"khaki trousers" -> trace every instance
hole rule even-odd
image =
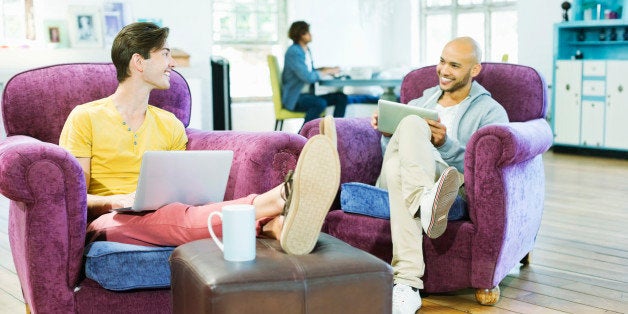
[[[424,273],[425,264],[423,259],[422,244],[423,233],[418,211],[423,190],[431,188],[438,179],[441,173],[447,166],[438,153],[435,154],[431,139],[431,132],[429,126],[425,120],[417,116],[412,115],[403,119],[398,126],[388,145],[385,153],[381,172],[376,186],[389,191],[390,218],[393,252],[392,264],[395,284],[399,283],[422,289],[423,285],[421,278]]]

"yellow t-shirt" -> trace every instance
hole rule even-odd
[[[144,151],[177,150],[186,150],[187,138],[183,124],[171,113],[162,109],[149,105],[146,114],[145,120],[136,132],[131,131],[116,108],[111,98],[109,97],[75,107],[68,117],[62,131],[59,144],[76,157],[84,157],[91,158],[91,172],[88,193],[98,195],[124,194],[134,192],[136,188],[142,158]]]

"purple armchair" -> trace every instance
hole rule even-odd
[[[472,287],[476,289],[476,300],[482,304],[495,304],[499,298],[499,282],[532,250],[541,221],[544,199],[544,171],[541,154],[549,149],[552,142],[552,132],[544,118],[546,111],[546,86],[543,79],[537,71],[529,67],[511,64],[483,63],[483,70],[476,80],[487,89],[506,110],[511,122],[505,125],[494,125],[483,127],[474,134],[467,145],[464,166],[465,187],[468,198],[469,220],[450,222],[445,233],[437,239],[423,238],[424,257],[425,261],[424,291],[436,293]],[[342,172],[341,182],[359,182],[374,184],[381,168],[382,157],[379,141],[379,133],[371,128],[369,119],[336,119]],[[390,262],[392,255],[389,221],[345,212],[333,209],[328,215],[323,228],[327,233]],[[405,103],[420,96],[426,88],[438,85],[435,65],[411,71],[404,79],[401,88],[401,101]],[[318,133],[318,120],[305,124],[301,133],[308,138]]]
[[[13,258],[27,307],[34,313],[171,313],[170,289],[117,292],[105,290],[95,282],[84,277],[83,269],[86,220],[86,189],[83,173],[76,159],[57,145],[61,129],[68,114],[77,105],[113,94],[117,85],[115,68],[107,62],[57,65],[30,70],[16,75],[6,85],[1,106],[7,138],[0,141],[0,192],[10,200],[9,237]],[[299,135],[276,132],[203,131],[188,129],[188,150],[230,149],[234,151],[234,159],[225,196],[226,200],[266,191],[280,183],[288,169],[294,168],[305,139]],[[173,72],[171,78],[171,88],[167,90],[156,90],[151,95],[149,103],[173,112],[187,127],[191,111],[191,97],[187,82],[179,73]]]

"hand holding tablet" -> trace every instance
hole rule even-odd
[[[382,100],[378,100],[378,130],[383,133],[388,133],[392,134],[401,120],[408,115],[416,115],[423,118],[437,121],[439,119],[437,110],[435,110],[412,106],[390,101]]]

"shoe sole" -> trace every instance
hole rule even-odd
[[[337,151],[328,138],[322,135],[316,135],[308,140],[299,157],[293,180],[293,187],[290,206],[284,224],[280,240],[281,247],[287,253],[295,255],[302,255],[310,253],[313,249],[318,239],[322,225],[337,192],[340,180],[340,164]]]
[[[457,196],[459,187],[458,184],[458,174],[454,167],[450,167],[445,169],[439,180],[431,213],[430,222],[429,226],[426,231],[427,236],[431,238],[437,238],[443,234],[446,229],[448,220],[448,213]]]
[[[337,148],[337,134],[335,126],[335,121],[333,117],[328,115],[321,119],[319,125],[319,132],[324,135],[328,137],[331,141],[335,148]]]

